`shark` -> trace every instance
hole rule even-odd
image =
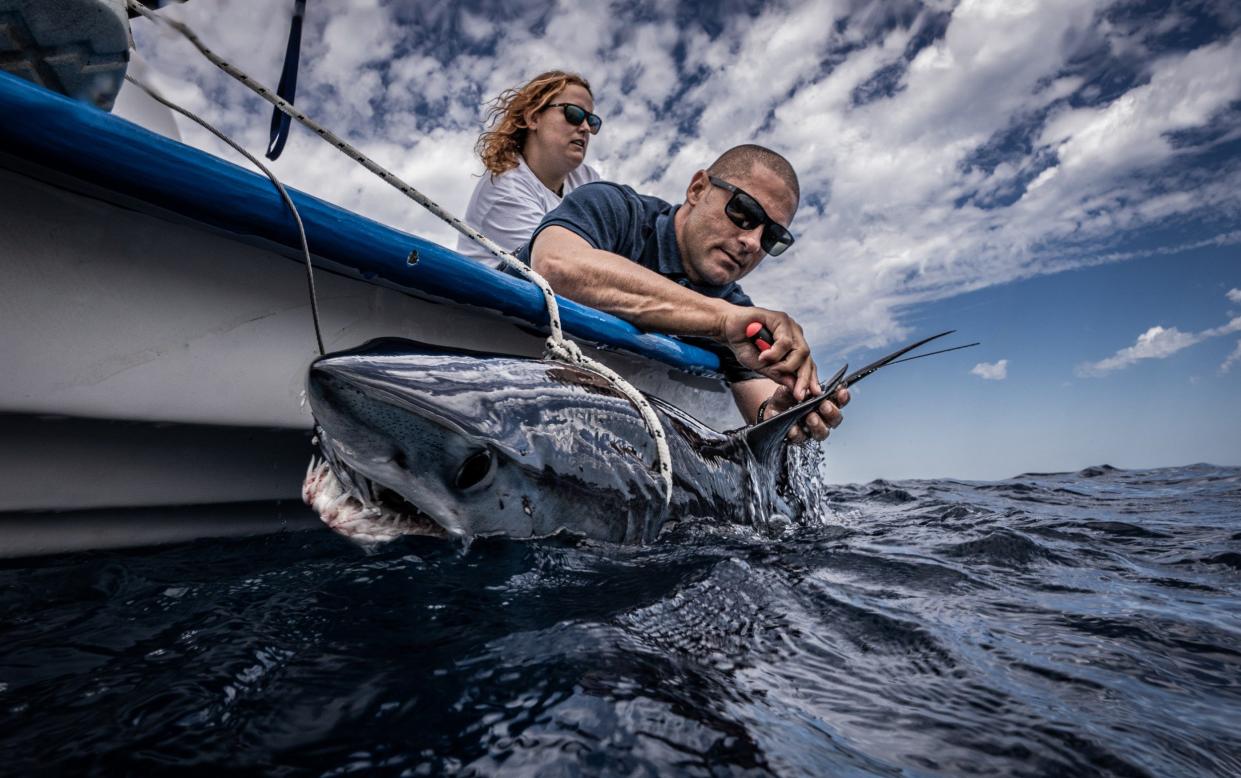
[[[635,407],[595,371],[565,363],[453,349],[398,338],[385,338],[315,360],[309,368],[306,389],[322,459],[311,459],[301,495],[329,527],[366,545],[409,534],[467,538],[501,535],[514,538],[544,537],[563,532],[622,545],[653,542],[670,518],[751,523],[770,511],[796,512],[778,495],[778,445],[797,418],[732,432],[718,432],[672,405],[648,395],[666,432],[674,473],[671,500],[664,500],[663,485],[653,467],[655,445]]]
[[[805,508],[789,488],[785,442],[788,431],[838,386],[852,384],[909,351],[948,332],[905,347],[845,378],[846,365],[820,387],[821,393],[758,424],[720,433],[675,406],[648,395],[665,430],[674,474],[670,500],[654,467],[655,444],[635,406],[600,375],[586,368],[559,362],[450,348],[398,338],[383,338],[314,360],[308,370],[306,393],[322,458],[311,458],[301,495],[329,527],[365,545],[405,536],[537,538],[566,533],[618,544],[652,543],[669,522],[696,519],[764,526],[767,518],[778,514],[795,521]]]

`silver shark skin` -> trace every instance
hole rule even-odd
[[[669,517],[748,521],[774,499],[774,489],[760,488],[776,479],[752,477],[756,464],[741,436],[720,434],[657,398],[650,398],[666,429],[674,467],[674,492],[669,506],[653,469],[654,444],[635,408],[595,373],[560,363],[452,350],[398,339],[381,339],[351,351],[320,357],[309,370],[307,393],[326,463],[311,466],[304,495],[334,529],[363,541],[385,540],[400,534],[443,534],[466,537],[501,535],[518,538],[547,536],[562,531],[621,544],[653,541]]]

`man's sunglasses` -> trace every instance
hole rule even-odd
[[[764,251],[772,256],[778,256],[788,249],[794,242],[794,237],[785,227],[772,220],[755,198],[736,186],[713,176],[709,176],[710,183],[732,193],[724,208],[725,213],[736,226],[744,230],[750,230],[762,225],[763,229],[760,240],[760,244]]]
[[[564,115],[569,124],[576,127],[584,121],[588,123],[590,134],[598,134],[602,125],[602,119],[597,115],[588,111],[577,105],[570,103],[554,103],[544,107],[548,109],[559,107],[563,109]]]

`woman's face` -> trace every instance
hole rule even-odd
[[[529,139],[538,145],[542,158],[562,160],[565,170],[573,170],[584,161],[591,136],[586,121],[572,126],[566,118],[562,107],[544,109],[529,118]],[[580,85],[569,84],[548,102],[552,104],[571,103],[593,113],[594,105],[590,92]]]

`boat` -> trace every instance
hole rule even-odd
[[[0,73],[0,390],[0,557],[143,545],[318,526],[317,518],[300,502],[300,484],[312,451],[312,421],[302,399],[306,368],[317,352],[301,244],[295,221],[268,177],[177,141],[174,124],[154,110],[140,124],[10,72]],[[543,354],[548,318],[541,292],[528,282],[488,268],[431,241],[393,228],[291,188],[312,252],[322,333],[328,352],[351,348],[375,337],[396,335],[443,346],[537,357]],[[564,332],[640,389],[681,407],[719,430],[742,424],[713,352],[671,337],[644,332],[609,314],[560,299]]]

